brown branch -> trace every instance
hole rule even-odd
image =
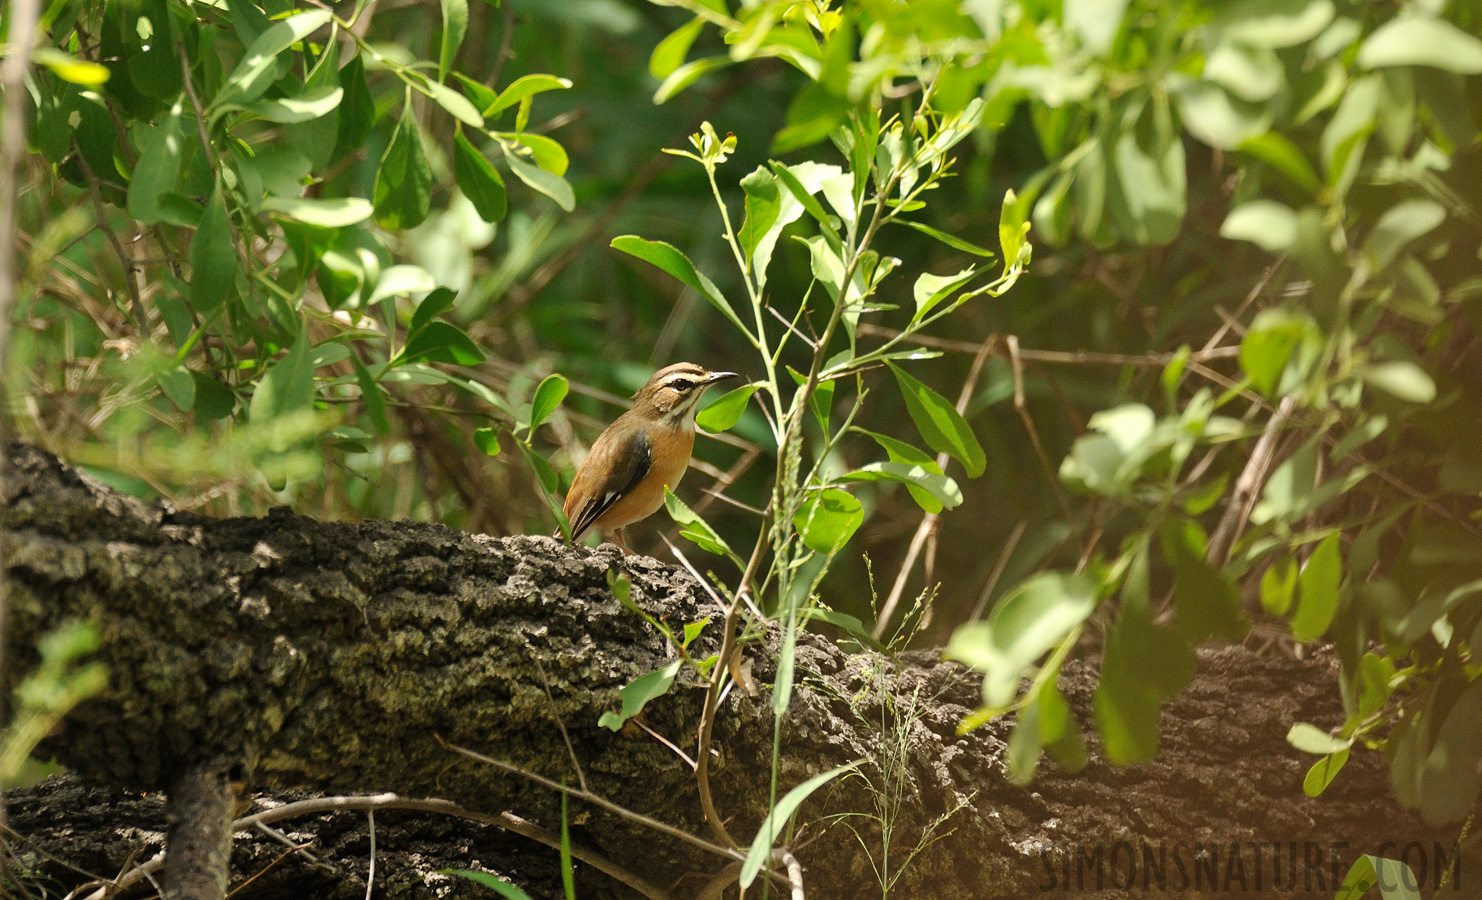
[[[224,900],[228,883],[232,834],[232,816],[237,792],[228,777],[225,763],[196,765],[186,770],[169,790],[166,809],[169,825],[166,837],[165,889],[168,900]]]

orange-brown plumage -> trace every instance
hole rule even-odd
[[[660,370],[636,393],[634,407],[617,419],[598,437],[576,475],[566,499],[564,511],[572,526],[572,541],[579,540],[592,526],[612,534],[621,548],[628,550],[620,530],[654,513],[663,503],[665,489],[676,486],[687,468],[694,444],[694,412],[701,395],[710,384],[735,375],[730,372],[712,372],[692,363],[679,363]]]

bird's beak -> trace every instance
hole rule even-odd
[[[706,381],[707,385],[728,379],[738,377],[738,373],[730,372],[711,372]]]

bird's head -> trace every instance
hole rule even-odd
[[[712,371],[694,363],[680,362],[657,371],[634,396],[634,409],[646,416],[676,424],[692,421],[696,406],[707,387],[719,381],[735,377],[737,373],[722,371]]]

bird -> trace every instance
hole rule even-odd
[[[665,489],[677,485],[689,465],[694,442],[696,406],[708,386],[737,376],[737,372],[711,371],[695,363],[680,362],[658,370],[634,396],[634,406],[601,432],[578,470],[565,500],[564,512],[570,523],[570,540],[575,544],[594,526],[611,536],[625,554],[632,555],[623,536],[623,528],[652,514],[664,503]]]

